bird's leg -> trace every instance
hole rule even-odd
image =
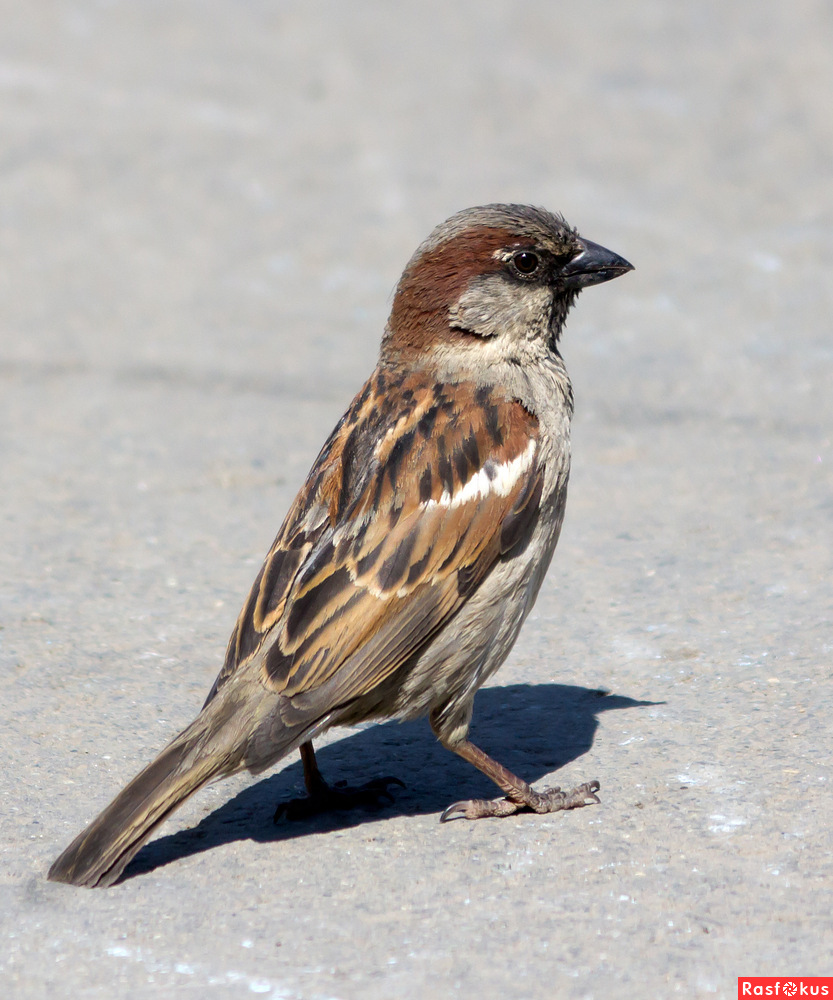
[[[395,777],[386,777],[372,780],[360,786],[348,787],[344,781],[332,786],[327,783],[319,769],[311,740],[299,746],[308,796],[281,803],[273,816],[276,823],[283,818],[293,821],[305,819],[318,814],[335,810],[347,810],[359,806],[379,807],[384,799],[393,802],[393,797],[387,787],[391,785],[405,787],[403,782]]]
[[[600,803],[597,794],[601,784],[596,780],[581,784],[567,793],[556,786],[543,792],[537,792],[526,782],[512,773],[467,739],[457,742],[447,742],[441,739],[444,745],[480,770],[499,786],[507,797],[496,800],[468,800],[456,802],[444,810],[440,818],[442,823],[454,818],[476,819],[486,817],[507,816],[523,810],[530,810],[537,813],[546,813],[582,807],[593,802]]]

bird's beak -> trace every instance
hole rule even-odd
[[[575,290],[610,280],[633,269],[633,265],[617,254],[591,241],[581,239],[583,249],[561,269],[561,275],[567,288]]]

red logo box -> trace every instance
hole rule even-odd
[[[833,977],[780,976],[766,977],[757,976],[753,977],[738,977],[738,998],[753,997],[787,998],[788,999],[804,997],[828,997],[833,1000]]]

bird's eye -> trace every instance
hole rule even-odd
[[[526,276],[534,274],[538,269],[540,265],[540,260],[537,254],[529,251],[520,251],[513,256],[512,261],[517,271]]]

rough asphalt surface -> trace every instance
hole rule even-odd
[[[379,1000],[432,997],[528,998],[735,997],[737,975],[832,975],[831,751],[833,620],[833,18],[828,5],[810,0],[683,4],[436,3],[5,3],[0,36],[0,671],[4,764],[0,772],[0,990],[4,997]],[[542,786],[600,779],[602,805],[565,814],[439,825],[438,813],[454,799],[495,794],[487,779],[436,746],[426,722],[333,732],[323,744],[320,765],[336,781],[396,774],[408,785],[383,809],[274,827],[273,809],[302,786],[297,755],[274,773],[225,781],[200,793],[167,823],[112,890],[87,891],[45,882],[47,866],[77,832],[199,710],[250,582],[320,444],[372,366],[395,279],[419,240],[455,209],[494,200],[532,202],[562,211],[585,235],[625,255],[637,272],[580,297],[562,346],[575,385],[574,468],[564,534],[537,606],[506,666],[477,698],[473,737],[511,769]]]

